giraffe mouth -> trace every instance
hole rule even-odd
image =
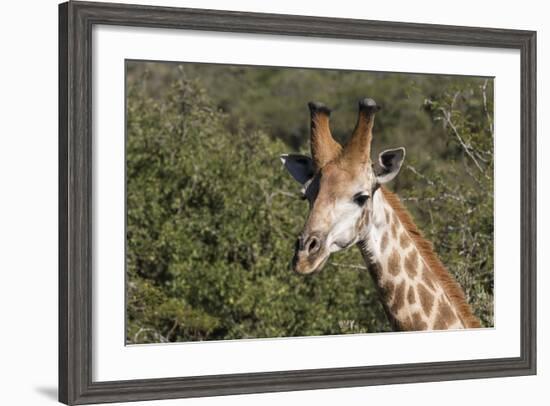
[[[330,252],[324,250],[313,257],[308,257],[301,255],[297,252],[296,252],[292,261],[292,268],[294,272],[303,275],[307,275],[317,273],[321,271],[330,256]]]

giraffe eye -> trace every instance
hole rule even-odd
[[[353,200],[357,205],[362,206],[366,203],[369,197],[368,195],[359,193],[354,196]]]

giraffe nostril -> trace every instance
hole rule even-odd
[[[308,254],[312,254],[318,251],[320,247],[320,242],[318,238],[314,236],[311,236],[308,240],[306,244],[306,250]]]

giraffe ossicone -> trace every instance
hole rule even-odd
[[[375,116],[380,108],[373,99],[365,98],[359,101],[357,121],[352,136],[344,147],[332,137],[329,124],[330,109],[320,102],[309,102],[311,125],[310,135],[311,157],[293,154],[280,156],[283,164],[295,180],[302,184],[302,191],[309,204],[310,210],[302,232],[298,237],[292,264],[297,273],[308,274],[321,270],[331,254],[354,245],[358,246],[377,287],[386,314],[395,330],[428,330],[474,328],[480,327],[480,322],[473,314],[462,289],[442,264],[428,241],[423,237],[397,196],[382,185],[397,177],[405,157],[405,149],[401,147],[382,151],[375,163],[371,159],[372,132]]]

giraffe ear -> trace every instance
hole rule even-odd
[[[293,178],[297,181],[303,185],[313,177],[314,173],[314,168],[312,159],[309,157],[304,155],[284,154],[280,156],[280,158],[284,166],[288,171]]]
[[[381,184],[386,183],[392,180],[396,177],[400,170],[405,157],[405,148],[401,147],[401,148],[392,149],[383,151],[379,155],[379,160],[378,164],[375,168],[375,172],[378,183]]]

